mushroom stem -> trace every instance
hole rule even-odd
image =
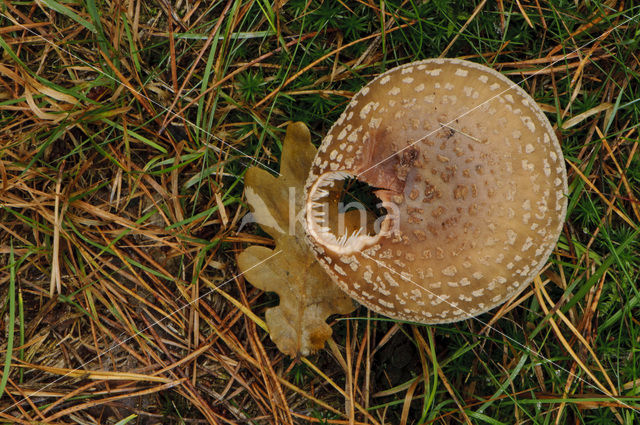
[[[398,223],[398,208],[390,199],[390,190],[377,190],[373,193],[381,200],[381,205],[388,213],[376,220],[373,235],[367,234],[367,213],[363,204],[359,203],[349,203],[358,210],[358,220],[355,225],[347,226],[345,222],[347,214],[343,211],[338,211],[338,223],[337,228],[331,225],[328,211],[337,209],[331,203],[337,200],[330,198],[330,192],[338,188],[337,183],[355,176],[347,171],[331,171],[320,176],[309,190],[308,201],[305,207],[306,226],[309,234],[312,238],[320,241],[323,246],[333,251],[346,255],[361,251],[375,244],[382,238],[392,234],[393,223]],[[356,228],[351,231],[345,227]]]

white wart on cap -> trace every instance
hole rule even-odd
[[[461,320],[486,312],[521,291],[544,266],[558,239],[565,218],[567,185],[566,171],[559,143],[547,119],[531,97],[507,78],[490,68],[467,61],[452,59],[430,59],[394,68],[376,78],[357,93],[324,139],[312,166],[306,186],[305,226],[316,256],[336,283],[352,297],[369,308],[389,317],[425,323],[443,323]],[[331,195],[349,176],[373,186],[389,213],[377,234],[364,230],[340,236],[325,220],[326,204],[336,200]]]

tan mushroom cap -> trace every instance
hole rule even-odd
[[[352,297],[371,309],[389,317],[426,323],[454,322],[486,312],[521,291],[539,272],[546,262],[560,234],[566,211],[567,179],[563,156],[557,139],[547,119],[531,97],[507,78],[490,68],[467,61],[452,59],[430,59],[394,68],[376,78],[357,93],[322,142],[310,172],[306,187],[305,227],[317,257],[336,283]],[[379,189],[376,194],[385,204],[388,214],[378,234],[356,233],[341,237],[323,221],[323,206],[340,182],[350,176]]]

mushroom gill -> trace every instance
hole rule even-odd
[[[487,311],[522,290],[544,266],[559,236],[566,211],[567,180],[563,157],[558,141],[546,117],[528,94],[501,74],[482,65],[455,59],[430,59],[394,68],[379,76],[359,91],[325,137],[314,160],[306,185],[305,225],[314,253],[336,283],[352,297],[369,308],[390,317],[426,323],[443,323],[465,319]],[[338,231],[333,220],[327,220],[327,211],[334,210],[332,193],[350,176],[376,188],[375,193],[388,213],[374,232],[366,231],[364,225]]]

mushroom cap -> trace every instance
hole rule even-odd
[[[447,323],[469,318],[488,311],[523,290],[544,266],[558,239],[566,212],[567,177],[561,148],[549,122],[534,100],[523,90],[500,73],[479,64],[457,59],[429,59],[393,68],[377,77],[358,92],[323,140],[315,158],[307,181],[304,224],[315,255],[334,281],[353,298],[373,310],[392,318],[425,323]],[[363,231],[340,234],[326,219],[326,202],[336,202],[331,195],[349,176],[373,186],[387,213],[378,233]]]

